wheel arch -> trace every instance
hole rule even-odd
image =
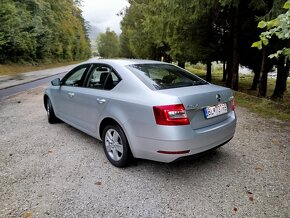
[[[114,119],[109,117],[105,117],[107,118],[104,118],[101,122],[99,126],[99,134],[100,138],[102,138],[102,134],[104,129],[107,125],[116,125],[120,126],[123,130],[124,132],[124,130],[120,124]]]
[[[118,125],[123,131],[128,142],[130,150],[134,157],[134,151],[130,142],[130,139],[127,132],[126,131],[126,130],[123,125],[119,124],[121,123],[119,122],[114,119],[110,117],[108,117],[104,118],[100,123],[99,128],[99,135],[101,140],[102,138],[102,133],[104,129],[107,125]]]

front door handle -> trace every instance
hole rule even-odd
[[[97,98],[98,103],[100,103],[101,104],[106,102],[106,100],[104,99]]]
[[[71,97],[73,97],[75,94],[71,92],[70,92],[67,94]]]

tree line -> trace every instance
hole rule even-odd
[[[178,62],[179,66],[184,67],[186,62],[194,63],[201,62],[207,65],[206,79],[211,82],[211,62],[220,60],[223,64],[223,80],[227,86],[235,90],[239,89],[239,64],[251,68],[254,74],[251,90],[258,90],[258,95],[264,98],[267,94],[267,73],[276,65],[278,72],[276,89],[272,96],[273,99],[282,98],[286,88],[286,84],[289,73],[289,62],[290,56],[284,48],[289,48],[289,7],[282,8],[290,2],[283,0],[170,0],[129,0],[130,6],[119,12],[119,16],[124,16],[121,25],[122,32],[119,37],[115,36],[115,41],[118,41],[120,51],[117,55],[129,58],[142,58]],[[261,35],[265,28],[256,28],[261,20],[269,21],[276,20],[271,23],[261,23],[260,27],[272,28],[274,23],[285,33],[284,38],[273,34],[268,34],[266,38]],[[276,18],[279,14],[285,14],[286,24],[280,25]],[[268,56],[278,51],[282,51],[272,59]],[[113,31],[107,30],[102,37]]]
[[[26,63],[51,62],[67,60],[80,60],[90,56],[90,44],[88,34],[88,26],[82,16],[81,11],[78,6],[80,1],[68,0],[1,0],[0,7],[0,63]]]

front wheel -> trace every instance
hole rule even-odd
[[[57,123],[59,121],[57,117],[55,115],[50,99],[48,98],[46,103],[47,103],[46,107],[47,113],[48,122],[51,124]]]
[[[118,125],[112,126],[114,125],[109,125],[104,128],[102,135],[102,138],[103,148],[108,160],[115,166],[118,167],[124,167],[129,164],[130,160],[132,159],[132,155],[129,146],[127,139],[122,129]]]

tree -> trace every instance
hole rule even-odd
[[[0,63],[11,62],[28,62],[32,63],[39,62],[49,62],[61,60],[79,60],[89,57],[90,53],[90,46],[86,28],[81,14],[81,10],[77,7],[77,3],[72,0],[61,0],[57,1],[53,0],[1,0],[0,17],[1,22],[0,29]]]
[[[130,48],[129,47],[129,39],[125,31],[121,31],[123,32],[121,33],[119,38],[120,40],[120,55],[123,57],[129,58],[133,58],[134,57]]]
[[[267,31],[262,32],[260,35],[260,40],[252,44],[252,47],[255,47],[259,49],[263,49],[263,53],[268,48],[262,47],[264,46],[268,47],[275,42],[280,46],[276,46],[276,51],[272,54],[269,55],[269,58],[274,58],[278,59],[277,66],[277,76],[275,88],[274,92],[271,97],[273,99],[279,99],[283,98],[284,92],[286,91],[287,83],[287,79],[289,75],[290,47],[289,49],[290,41],[289,43],[290,35],[290,0],[289,0],[284,4],[283,8],[286,9],[286,12],[280,14],[274,19],[267,21],[261,20],[258,25],[258,28],[267,28]],[[265,97],[266,91],[265,85],[260,87],[259,94]],[[266,79],[267,75],[265,72],[262,76]],[[265,54],[264,60],[267,61],[268,56],[267,58]],[[282,43],[282,49],[281,47]]]
[[[0,63],[9,57],[10,61],[16,61],[27,53],[31,54],[32,58],[35,51],[36,43],[34,35],[32,34],[30,30],[32,26],[31,20],[32,20],[31,14],[26,10],[24,9],[22,4],[18,2],[10,1],[5,1],[1,3],[0,12],[1,22],[0,29],[1,35],[0,54]]]
[[[121,42],[121,51],[123,56],[128,57],[151,59],[161,60],[160,54],[158,56],[158,48],[163,46],[163,44],[159,44],[154,38],[152,33],[155,29],[150,30],[147,25],[146,18],[149,8],[150,0],[129,0],[130,7],[126,8],[123,19],[121,22],[121,27],[122,33],[120,38]]]
[[[129,54],[134,57],[149,58],[171,62],[173,58],[177,62],[179,66],[184,67],[186,61],[194,62],[201,61],[208,64],[208,80],[210,80],[211,65],[211,61],[216,60],[220,45],[217,35],[221,32],[215,27],[214,23],[215,19],[210,14],[216,11],[216,7],[219,3],[208,0],[205,4],[204,1],[178,1],[156,0],[152,1],[144,0],[130,1],[131,5],[125,11],[125,15],[122,21],[122,28],[121,41],[123,53]],[[126,40],[127,44],[122,42]]]
[[[224,78],[227,86],[235,90],[239,90],[239,65],[241,64],[249,67],[254,70],[255,74],[252,88],[256,89],[258,81],[262,81],[259,86],[264,87],[267,77],[264,77],[272,67],[273,62],[267,59],[263,60],[272,49],[268,49],[264,52],[252,49],[251,45],[253,41],[260,33],[256,26],[258,22],[257,17],[273,15],[279,2],[283,0],[203,0],[190,1],[186,0],[129,0],[130,7],[125,10],[122,25],[122,32],[121,36],[122,51],[126,51],[126,54],[131,57],[146,58],[153,58],[158,60],[167,55],[175,61],[177,61],[179,66],[185,67],[185,62],[194,63],[200,61],[207,64],[207,69],[206,80],[211,81],[211,61],[224,61]],[[260,71],[263,71],[265,75],[260,78]],[[262,69],[262,59],[264,64]]]
[[[118,57],[119,55],[119,38],[117,34],[113,31],[112,31],[108,28],[107,28],[105,33],[101,33],[97,38],[97,45],[98,51],[101,57],[107,58],[111,58]]]
[[[287,10],[286,12],[281,14],[274,19],[273,19],[269,21],[265,21],[263,20],[259,22],[258,27],[263,29],[263,28],[267,27],[267,31],[262,32],[260,35],[260,40],[252,44],[252,47],[256,47],[261,50],[263,45],[266,46],[269,44],[269,40],[274,36],[281,40],[285,40],[290,39],[290,0],[289,0],[284,4],[283,8]],[[268,57],[273,58],[277,58],[281,55],[283,55],[287,58],[290,59],[290,49],[289,47],[285,47],[282,49],[280,49],[273,54],[272,54]],[[285,46],[289,46],[289,42],[288,44]]]
[[[123,28],[122,34],[126,35],[132,51],[138,47],[142,48],[143,56],[151,56],[147,49],[156,50],[162,48],[166,51],[162,53],[169,54],[179,65],[184,67],[184,63],[187,61],[194,63],[200,61],[207,64],[207,80],[211,81],[211,62],[221,60],[227,63],[228,76],[227,79],[227,85],[237,90],[238,88],[238,73],[240,49],[240,31],[241,15],[237,14],[238,9],[243,12],[248,11],[250,0],[245,2],[225,0],[224,1],[200,0],[195,1],[175,0],[170,1],[166,0],[143,1],[139,0],[137,5],[135,0],[128,10],[123,21],[131,17],[131,23],[127,25],[129,28]],[[140,52],[133,52],[133,55],[140,54]],[[136,16],[129,16],[135,12]]]

